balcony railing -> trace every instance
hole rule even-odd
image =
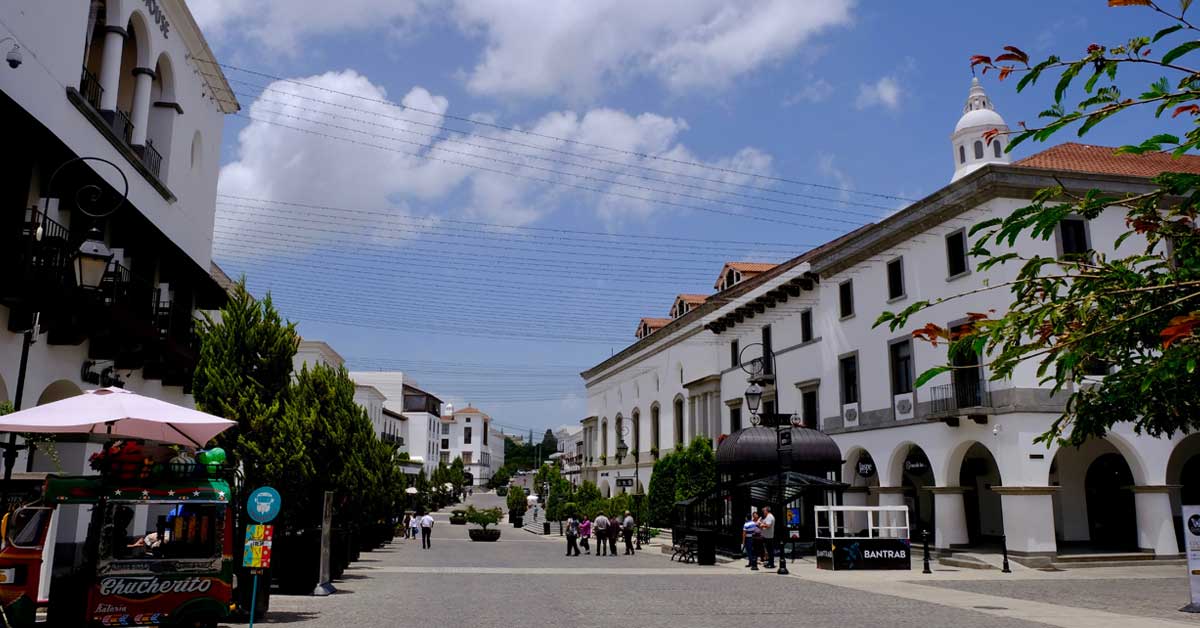
[[[155,177],[161,178],[160,172],[161,168],[162,158],[161,154],[155,148],[151,140],[147,139],[145,146],[140,150],[142,161]]]
[[[103,91],[104,91],[97,77],[85,66],[82,70],[80,85],[80,93],[88,103],[95,111],[99,112]]]
[[[127,146],[132,146],[132,139],[133,125],[130,114],[117,108],[113,113],[112,123],[112,128],[118,137],[122,138]]]
[[[963,414],[970,414],[972,409],[985,408],[991,407],[990,393],[987,389],[985,380],[967,380],[930,388],[931,416],[939,417]]]
[[[119,306],[135,319],[147,322],[151,322],[153,318],[152,304],[154,303],[153,288],[151,283],[143,280],[131,272],[128,268],[117,262],[112,262],[107,270],[99,288],[99,293],[106,305]]]

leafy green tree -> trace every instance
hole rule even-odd
[[[503,513],[499,507],[483,509],[477,509],[474,505],[469,505],[466,511],[466,518],[468,523],[477,525],[486,530],[489,525],[495,525],[499,523]]]
[[[487,484],[488,488],[494,489],[498,489],[502,487],[506,487],[511,479],[511,473],[507,464],[493,473]]]
[[[201,351],[193,379],[192,392],[198,409],[235,421],[237,425],[218,436],[216,443],[225,449],[230,467],[242,470],[241,482],[252,485],[273,483],[291,476],[307,477],[312,471],[306,451],[306,434],[302,426],[282,419],[282,408],[288,394],[293,360],[300,340],[293,323],[285,322],[274,307],[269,295],[260,301],[248,293],[243,277],[216,318],[205,312],[197,327]]]
[[[651,525],[664,526],[669,526],[672,521],[676,499],[676,462],[678,458],[675,453],[671,453],[659,459],[654,465],[648,489],[647,504],[647,516]]]
[[[14,407],[12,403],[7,401],[0,401],[0,416],[6,415],[11,413],[14,411]]]
[[[1010,290],[1012,302],[1004,311],[973,313],[969,327],[953,332],[931,323],[912,332],[933,344],[948,341],[950,356],[972,351],[985,357],[993,380],[1009,378],[1021,364],[1035,364],[1040,381],[1070,395],[1065,411],[1039,439],[1076,444],[1104,435],[1116,422],[1131,421],[1136,432],[1163,437],[1200,428],[1200,276],[1200,175],[1165,172],[1153,178],[1153,189],[1133,193],[1079,192],[1056,186],[1039,191],[1028,205],[1003,218],[982,221],[969,231],[974,243],[970,251],[980,272],[1008,265],[1020,266],[1013,279],[937,301],[948,301],[991,290]],[[1069,127],[1082,136],[1107,118],[1145,108],[1157,118],[1170,114],[1159,134],[1117,149],[1118,153],[1139,154],[1166,149],[1176,156],[1195,153],[1200,146],[1200,66],[1196,62],[1200,30],[1185,17],[1191,0],[1182,0],[1174,12],[1151,0],[1110,0],[1110,6],[1142,6],[1157,12],[1163,21],[1159,30],[1108,46],[1092,44],[1081,54],[1066,59],[1054,55],[1036,63],[1014,45],[995,57],[972,56],[972,66],[995,72],[1000,79],[1019,75],[1016,90],[1021,92],[1048,74],[1058,74],[1051,106],[1040,114],[1043,124],[1031,127],[1022,123],[1009,142],[1009,150],[1027,140],[1045,141]],[[1019,239],[1049,240],[1061,219],[1071,214],[1093,219],[1105,212],[1124,211],[1127,230],[1114,239],[1114,254],[1089,253],[1057,257],[1025,256],[1014,246]],[[918,302],[899,312],[884,312],[876,322],[899,330],[935,303]],[[1149,74],[1153,82],[1127,96],[1117,79],[1143,80]],[[947,363],[922,373],[917,386],[955,367]],[[1104,374],[1079,387],[1084,373]],[[1068,94],[1081,98],[1076,107],[1067,107]],[[986,142],[1000,132],[993,129],[983,134]],[[1165,132],[1183,126],[1183,135]]]
[[[527,504],[527,495],[524,489],[519,486],[512,486],[506,498],[506,506],[510,514],[521,516],[525,513]]]

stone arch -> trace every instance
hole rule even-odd
[[[955,445],[946,455],[944,463],[939,468],[939,472],[935,475],[939,486],[959,486],[959,475],[964,460],[970,453],[978,453],[978,451],[972,451],[976,446],[981,447],[997,463],[997,469],[1002,476],[1009,475],[1016,476],[1016,474],[1006,474],[999,466],[999,460],[983,442],[974,439],[961,442]]]
[[[920,451],[930,465],[930,470],[935,478],[939,477],[938,468],[932,459],[929,459],[923,447],[912,441],[903,441],[893,449],[887,461],[886,465],[878,464],[878,471],[880,475],[880,486],[899,486],[905,472],[905,463],[910,453],[914,448]]]
[[[1125,453],[1122,446],[1129,444],[1109,434],[1104,438],[1090,439],[1078,447],[1060,447],[1054,454],[1047,477],[1048,485],[1061,487],[1053,496],[1053,505],[1056,539],[1060,549],[1073,545],[1087,547],[1088,551],[1099,550],[1129,551],[1138,548],[1136,504],[1131,485],[1141,484],[1135,465],[1138,461]]]
[[[853,487],[879,486],[880,472],[877,462],[865,447],[858,445],[853,445],[847,451],[845,455],[842,473],[842,481]],[[859,473],[858,462],[870,462],[874,467],[874,473],[865,478]]]
[[[138,67],[152,68],[155,57],[154,39],[153,35],[156,29],[151,26],[152,20],[146,16],[143,10],[136,7],[130,14],[126,26],[130,39],[137,37],[137,43],[134,60]]]
[[[159,179],[166,179],[171,158],[175,124],[179,109],[175,93],[176,87],[176,75],[171,59],[167,53],[163,52],[158,57],[154,68],[155,74],[151,82],[150,107],[147,119],[147,141],[161,157],[158,173]]]
[[[883,469],[880,469],[880,487],[897,487],[903,489],[900,496],[902,503],[908,507],[910,515],[910,526],[914,529],[932,529],[935,519],[933,495],[927,489],[937,485],[936,481],[938,468],[922,446],[910,441],[905,441],[894,448],[886,468],[888,473],[886,477],[882,475]]]
[[[1192,505],[1200,504],[1200,433],[1195,433],[1185,437],[1175,445],[1168,460],[1167,467],[1166,484],[1171,485],[1177,485],[1181,487],[1173,502],[1174,510],[1178,515],[1180,504]],[[0,381],[0,387],[4,382]]]
[[[51,383],[43,390],[38,399],[36,405],[40,406],[57,401],[82,394],[82,390],[74,383],[68,380],[62,379]]]
[[[947,464],[947,471],[951,476],[943,486],[963,486],[963,503],[968,543],[975,544],[998,539],[1004,535],[1003,513],[1001,496],[993,488],[1003,485],[1003,476],[994,454],[980,441],[966,441],[952,450],[950,459],[955,462]],[[949,469],[954,464],[954,471]]]

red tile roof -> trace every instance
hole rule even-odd
[[[1012,165],[1020,167],[1142,177],[1152,177],[1166,171],[1200,174],[1200,155],[1185,155],[1175,158],[1169,153],[1156,152],[1139,155],[1115,153],[1115,147],[1100,146],[1069,142],[1058,145],[1017,161]]]
[[[677,296],[677,300],[681,300],[690,304],[700,304],[708,300],[708,295],[698,294],[681,294]]]
[[[487,414],[476,408],[472,406],[467,406],[467,407],[454,411],[454,416],[466,414],[477,414],[482,415],[486,418],[490,418]]]
[[[668,318],[651,318],[647,317],[639,320],[639,328],[641,324],[645,324],[652,329],[659,329],[670,323],[674,319]]]
[[[748,272],[755,273],[764,272],[773,268],[778,265],[773,263],[747,262],[727,262],[726,266],[744,273]]]

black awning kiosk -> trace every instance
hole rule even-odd
[[[816,537],[814,546],[818,568],[833,570],[911,570],[911,544],[909,536],[909,509],[905,506],[815,506]]]

